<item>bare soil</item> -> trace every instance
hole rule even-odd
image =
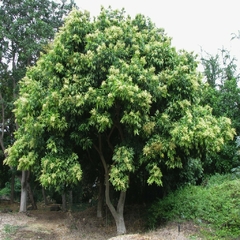
[[[84,240],[111,240],[173,240],[198,239],[202,239],[197,237],[199,228],[190,222],[181,224],[179,230],[179,224],[174,222],[165,225],[154,231],[145,231],[145,224],[146,222],[142,213],[142,206],[131,206],[126,209],[127,214],[125,216],[126,227],[129,234],[120,236],[116,236],[116,228],[113,219],[108,211],[105,212],[105,216],[101,219],[96,218],[96,207],[90,207],[83,211],[66,212],[58,211],[50,211],[50,206],[39,206],[38,210],[30,211],[26,213],[18,213],[18,204],[11,205],[5,204],[1,204],[0,207],[1,211],[0,216],[0,239],[5,240],[41,239],[50,240],[75,240],[79,239]],[[12,209],[12,213],[8,211]]]

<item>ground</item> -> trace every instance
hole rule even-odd
[[[116,229],[111,216],[107,210],[105,213],[105,217],[99,220],[96,216],[96,207],[90,207],[83,211],[70,211],[66,212],[58,211],[50,211],[50,207],[39,205],[38,210],[31,210],[26,213],[18,213],[18,204],[10,205],[2,205],[1,203],[0,208],[2,212],[0,214],[0,239],[5,240],[41,239],[50,240],[69,240],[73,239],[90,240],[108,240],[170,240],[201,239],[196,237],[199,228],[192,223],[184,223],[180,224],[173,222],[161,227],[154,231],[146,231],[144,226],[145,226],[144,218],[141,210],[143,206],[133,206],[125,207],[128,213],[125,217],[126,226],[129,234],[122,236],[116,236]]]

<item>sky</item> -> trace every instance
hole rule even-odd
[[[91,16],[96,16],[100,13],[101,6],[107,7],[110,6],[114,9],[125,9],[127,14],[133,17],[137,14],[140,13],[148,17],[160,28],[164,28],[166,33],[172,38],[172,45],[178,49],[184,49],[188,51],[193,51],[200,56],[201,54],[201,49],[211,54],[216,54],[218,49],[222,49],[223,47],[231,51],[231,55],[236,57],[240,62],[240,40],[231,40],[233,33],[237,34],[240,29],[240,15],[239,0],[157,0],[143,0],[139,1],[129,0],[75,0],[80,10],[86,10],[90,12]]]

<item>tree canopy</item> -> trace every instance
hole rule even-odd
[[[1,128],[4,128],[6,133],[13,121],[13,118],[11,113],[12,107],[12,103],[16,98],[18,91],[17,83],[25,75],[27,66],[34,65],[39,56],[39,53],[50,40],[53,39],[55,33],[63,23],[63,18],[75,5],[71,0],[69,4],[67,1],[56,2],[47,0],[40,1],[17,0],[2,0],[0,4],[0,97],[2,114],[0,119],[1,123]],[[5,148],[4,145],[10,141],[3,141],[3,136],[1,136],[0,141],[3,152]],[[13,131],[14,127],[11,126],[11,135]]]
[[[40,182],[44,186],[54,185],[57,189],[61,185],[70,185],[80,180],[82,175],[81,163],[88,161],[83,153],[87,151],[92,156],[103,166],[106,186],[106,202],[114,216],[114,208],[109,199],[107,190],[110,182],[121,193],[117,208],[116,215],[121,214],[130,179],[140,166],[145,166],[148,172],[148,184],[162,185],[163,166],[170,168],[181,167],[187,157],[198,157],[210,152],[219,151],[226,140],[232,139],[235,132],[232,128],[230,119],[223,117],[215,118],[209,106],[200,105],[202,94],[202,81],[201,76],[197,71],[196,57],[191,53],[184,51],[177,52],[175,48],[171,46],[171,40],[162,29],[157,28],[148,18],[138,14],[133,20],[122,11],[102,8],[100,15],[92,21],[88,12],[72,11],[52,43],[48,47],[47,53],[42,54],[36,65],[28,69],[25,77],[21,80],[19,97],[16,101],[14,111],[19,127],[15,135],[15,143],[7,149],[8,156],[6,163],[19,169],[38,169]],[[125,233],[125,228],[119,228],[118,233]]]
[[[232,126],[236,129],[236,135],[239,136],[240,129],[239,120],[240,115],[239,106],[240,102],[239,75],[237,71],[237,60],[231,56],[231,52],[223,48],[224,49],[220,49],[216,55],[204,54],[202,56],[202,64],[204,68],[204,72],[203,73],[207,82],[209,85],[205,90],[204,96],[201,103],[209,104],[213,109],[213,115],[217,117],[224,116],[230,118],[232,122]],[[240,155],[236,154],[237,150],[236,139],[232,140],[234,141],[229,141],[219,153],[212,154],[208,159],[208,173],[228,173],[235,167],[239,166],[240,162],[239,156]]]
[[[39,1],[35,0],[2,0],[0,3],[0,106],[1,110],[0,121],[0,144],[1,148],[0,153],[0,169],[2,180],[2,184],[9,180],[9,172],[12,176],[11,185],[11,201],[14,202],[14,180],[16,172],[14,167],[8,172],[9,168],[1,164],[6,156],[5,147],[14,142],[13,133],[17,127],[15,123],[15,117],[12,112],[13,108],[13,103],[16,99],[18,95],[18,81],[25,76],[27,67],[35,64],[41,51],[43,51],[45,45],[53,39],[55,33],[63,23],[63,19],[70,11],[75,4],[72,0],[55,1],[49,0],[43,0]],[[19,209],[21,210],[22,203]],[[28,184],[21,184],[25,186]]]

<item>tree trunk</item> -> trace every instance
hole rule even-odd
[[[120,235],[126,234],[126,228],[124,218],[124,214],[123,216],[124,211],[124,207],[126,195],[126,191],[121,191],[120,194],[118,202],[117,208],[116,210],[111,202],[109,194],[109,189],[110,185],[109,180],[109,172],[108,170],[105,176],[106,182],[105,195],[106,199],[106,203],[110,211],[114,218],[116,224],[117,230],[117,234]]]
[[[73,193],[71,189],[69,192],[69,208],[72,209],[73,201]]]
[[[117,230],[117,234],[120,235],[126,234],[126,229],[123,212],[124,212],[124,207],[126,195],[126,191],[121,191],[120,194],[118,202],[117,209],[115,209],[112,203],[111,203],[109,191],[110,186],[109,177],[109,168],[103,155],[102,148],[102,142],[101,135],[99,135],[99,146],[98,148],[95,144],[94,146],[97,151],[99,154],[101,161],[103,165],[105,176],[105,193],[106,203],[111,213],[114,218],[116,224]]]
[[[98,218],[102,218],[103,216],[103,209],[104,193],[104,183],[102,179],[100,178],[98,189],[98,196],[97,211],[97,216]]]
[[[27,174],[28,176],[27,171],[23,170],[22,172],[21,183],[21,193],[20,208],[19,212],[26,212],[27,210]]]
[[[11,186],[10,201],[12,203],[14,203],[14,195],[15,181],[15,175],[12,169],[10,170],[12,171],[11,178]]]
[[[46,188],[42,187],[42,192],[44,203],[47,207],[48,204],[48,201],[46,196],[45,189]]]
[[[32,208],[32,210],[37,210],[37,206],[35,201],[34,198],[30,183],[29,184],[30,178],[30,172],[28,169],[27,174],[27,179],[26,181],[28,193],[30,195],[28,195],[31,202]]]
[[[34,198],[32,190],[30,185],[27,181],[27,186],[28,192],[29,196],[28,194],[32,207],[32,210],[37,210],[37,206],[35,201]]]
[[[115,216],[114,218],[116,222],[117,232],[118,235],[121,235],[126,234],[126,228],[124,219],[123,214],[123,213],[121,214],[117,214],[116,218]]]
[[[66,198],[66,194],[65,191],[62,195],[62,211],[67,211],[67,203]]]
[[[31,202],[32,208],[32,210],[37,210],[37,206],[33,196],[33,193],[30,185],[28,181],[27,183],[27,187],[29,195],[29,197]]]

